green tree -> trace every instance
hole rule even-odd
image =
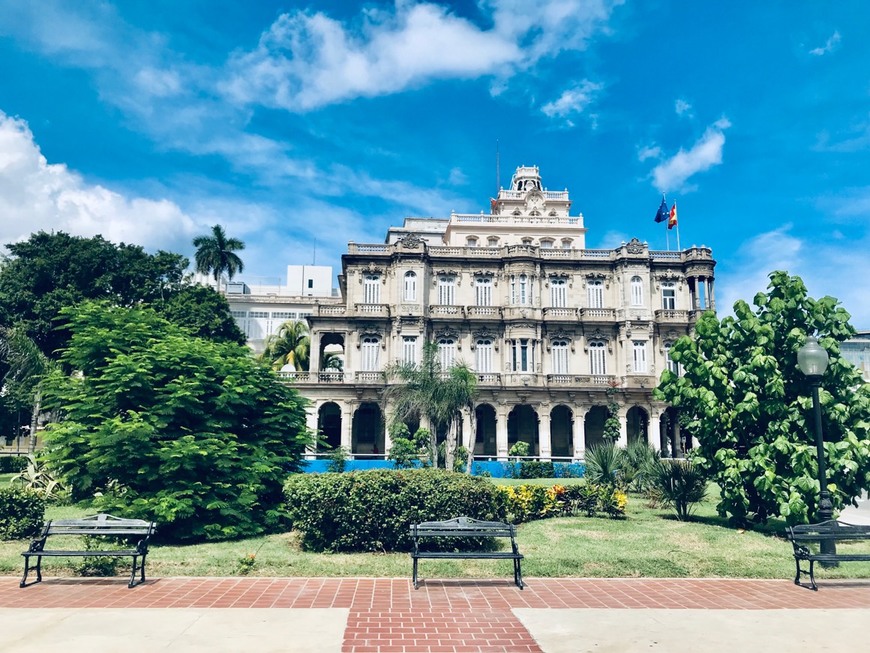
[[[452,469],[463,408],[470,411],[473,422],[475,402],[477,394],[477,382],[475,374],[463,363],[458,363],[445,370],[441,366],[437,344],[430,342],[424,345],[421,363],[394,363],[387,367],[386,374],[389,381],[385,395],[394,407],[391,423],[403,423],[424,418],[430,422],[430,456],[433,466],[437,466],[436,433],[440,429],[447,433],[446,469]],[[471,459],[469,455],[469,470],[471,465]],[[472,434],[475,430],[472,422]]]
[[[698,320],[694,337],[683,337],[674,344],[670,355],[685,369],[681,378],[665,370],[656,395],[679,409],[682,427],[697,441],[692,462],[720,486],[719,512],[742,524],[778,515],[793,523],[810,520],[816,515],[820,492],[810,384],[797,365],[797,351],[814,331],[831,358],[820,388],[828,488],[838,509],[870,485],[870,385],[864,384],[858,371],[840,355],[839,344],[854,333],[848,314],[833,297],[811,299],[801,278],[774,271],[767,292],[755,295],[754,310],[743,300],[734,305],[735,316],[719,320],[709,312]]]
[[[64,311],[71,321],[72,339],[61,360],[74,374],[51,373],[45,384],[45,404],[62,410],[66,418],[48,427],[45,458],[77,500],[90,499],[97,510],[158,521],[162,537],[178,540],[213,540],[252,536],[281,527],[283,513],[282,484],[288,472],[298,470],[300,458],[311,439],[305,425],[304,402],[294,390],[278,382],[271,371],[254,360],[244,346],[195,338],[147,308],[122,308],[89,302]]]
[[[211,288],[197,284],[183,286],[170,293],[166,298],[152,304],[158,313],[170,321],[184,328],[194,336],[220,341],[246,344],[246,338],[231,315],[229,305],[225,296]]]
[[[264,343],[265,350],[261,356],[263,360],[268,361],[274,370],[279,370],[286,364],[292,365],[296,371],[305,371],[309,370],[310,338],[307,322],[294,320],[288,320],[281,324],[277,332],[267,337]]]
[[[33,452],[36,446],[38,419],[42,409],[42,383],[46,374],[56,367],[56,363],[47,357],[39,348],[33,340],[29,338],[22,327],[12,328],[0,328],[0,356],[5,372],[2,377],[2,391],[4,395],[12,396],[21,401],[30,402],[30,433],[28,451]]]
[[[197,249],[195,256],[196,270],[203,274],[211,274],[220,290],[220,278],[225,272],[229,280],[244,269],[243,260],[234,252],[243,250],[245,246],[243,242],[236,238],[228,238],[222,226],[214,224],[211,235],[201,235],[193,238],[193,244]]]
[[[141,247],[123,244],[116,245],[98,236],[91,238],[77,237],[61,232],[51,234],[41,231],[24,241],[6,245],[9,253],[0,269],[0,326],[21,326],[47,357],[55,358],[57,351],[66,345],[70,332],[58,320],[61,309],[87,299],[105,299],[121,306],[130,306],[163,298],[180,287],[188,261],[182,256],[161,251],[154,255],[147,254]]]

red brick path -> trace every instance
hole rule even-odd
[[[0,578],[0,608],[346,608],[350,611],[342,649],[347,652],[382,651],[449,651],[453,652],[492,651],[541,651],[533,639],[513,613],[512,608],[589,608],[742,609],[870,609],[870,581],[823,581],[819,593],[800,588],[786,580],[672,579],[531,579],[522,592],[509,581],[427,580],[416,592],[407,579],[331,578],[168,578],[151,580],[131,590],[122,579],[46,579],[43,583],[20,590],[17,578]]]

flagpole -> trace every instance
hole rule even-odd
[[[667,251],[670,251],[669,238],[669,230],[666,230],[666,245]]]
[[[676,226],[677,238],[677,251],[681,251],[680,238],[679,223],[678,221]]]

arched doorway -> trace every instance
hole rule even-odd
[[[351,454],[382,454],[384,450],[384,425],[382,413],[379,405],[373,402],[363,402],[353,415]]]
[[[539,438],[538,425],[538,416],[534,409],[528,405],[518,405],[512,410],[508,416],[508,450],[518,441],[526,441],[530,446],[530,455],[536,456],[539,455],[538,436]]]
[[[475,409],[476,435],[474,456],[489,456],[494,457],[497,455],[496,432],[496,413],[494,407],[488,404],[481,404]]]
[[[648,413],[642,408],[638,406],[633,406],[627,413],[627,437],[628,443],[639,441],[649,443],[648,431],[649,419]]]
[[[317,448],[328,450],[338,448],[341,444],[341,431],[342,423],[340,406],[333,402],[326,402],[318,409],[318,427],[317,425],[318,437]]]
[[[551,446],[552,456],[557,457],[569,457],[573,456],[573,439],[572,435],[573,417],[572,411],[566,405],[558,405],[553,408],[550,418],[551,430]]]
[[[345,339],[343,334],[330,332],[321,334],[320,341],[320,348],[318,353],[319,369],[319,382],[342,382],[345,368]]]
[[[584,447],[587,450],[596,445],[602,444],[604,441],[603,435],[604,431],[604,424],[610,414],[606,406],[593,406],[587,413],[585,419],[585,440]]]

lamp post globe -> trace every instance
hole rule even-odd
[[[818,465],[818,473],[820,488],[820,496],[818,508],[818,515],[819,521],[826,521],[832,519],[833,509],[830,493],[827,488],[821,413],[819,398],[819,389],[822,377],[827,368],[829,357],[825,349],[821,347],[814,336],[808,336],[805,343],[798,351],[797,355],[799,368],[807,377],[813,387],[813,406]]]

